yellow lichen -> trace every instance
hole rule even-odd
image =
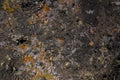
[[[43,74],[44,77],[48,80],[55,80],[53,76],[50,74]]]
[[[44,44],[43,44],[38,40],[36,35],[34,34],[31,39],[32,39],[31,42],[32,42],[31,46],[27,44],[21,44],[17,47],[19,47],[18,51],[20,51],[20,52],[24,50],[25,50],[30,47],[31,51],[32,49],[33,51],[32,53],[34,53],[34,51],[38,51],[39,51],[39,53],[35,55],[34,54],[23,54],[22,59],[21,60],[24,65],[24,67],[23,68],[27,69],[27,71],[23,69],[23,71],[23,72],[20,72],[20,76],[22,73],[25,74],[32,75],[28,78],[31,80],[38,80],[42,78],[43,77],[44,77],[48,80],[55,80],[53,76],[50,74],[48,72],[50,68],[51,64],[48,58],[47,60],[45,57],[45,53],[46,55]],[[42,65],[35,65],[40,63],[37,62],[41,62],[45,65],[40,66]],[[41,70],[41,67],[43,67],[45,68]],[[24,71],[26,73],[23,73]]]
[[[25,55],[22,59],[23,64],[24,63],[29,62],[33,63],[34,61],[33,56],[29,55]]]
[[[103,52],[107,52],[108,51],[106,47],[101,47],[100,51],[101,50]]]
[[[89,44],[89,46],[94,46],[94,42],[92,41],[90,41]]]
[[[9,2],[5,1],[3,1],[2,8],[7,11],[11,13],[14,12],[14,9],[9,6]]]
[[[32,78],[32,80],[40,79],[42,77],[42,73],[38,70],[37,69],[36,73]]]

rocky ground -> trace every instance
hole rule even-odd
[[[120,80],[120,0],[0,0],[0,80]]]

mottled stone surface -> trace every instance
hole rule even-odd
[[[120,80],[120,0],[0,0],[0,80]]]

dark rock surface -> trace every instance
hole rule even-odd
[[[120,80],[120,0],[0,0],[0,80]]]

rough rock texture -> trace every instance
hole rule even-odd
[[[0,0],[0,80],[120,80],[120,0]]]

